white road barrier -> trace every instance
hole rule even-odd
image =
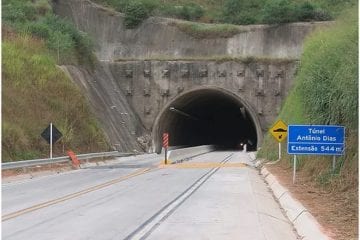
[[[213,145],[203,145],[201,146],[191,147],[173,150],[171,151],[169,151],[168,159],[170,160],[171,164],[179,163],[181,162],[190,160],[193,157],[206,153],[214,151],[214,149],[215,149]]]

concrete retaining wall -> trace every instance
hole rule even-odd
[[[166,106],[176,100],[178,96],[199,88],[210,88],[236,95],[243,105],[250,106],[246,110],[254,113],[252,117],[259,123],[256,130],[260,133],[266,132],[268,127],[275,119],[292,84],[297,65],[297,61],[302,51],[302,45],[306,36],[316,28],[328,25],[330,23],[297,23],[272,26],[268,25],[234,26],[239,29],[239,33],[227,38],[198,39],[180,30],[177,25],[183,21],[161,18],[150,18],[134,29],[126,29],[123,25],[124,18],[122,14],[96,4],[88,0],[53,0],[55,13],[72,21],[78,29],[89,34],[95,41],[98,62],[93,72],[77,67],[63,67],[87,96],[95,113],[100,121],[104,130],[115,150],[130,152],[152,151],[154,136],[153,131],[156,119]]]
[[[197,39],[180,30],[174,22],[178,23],[183,21],[169,19],[152,17],[143,22],[138,28],[129,30],[123,26],[124,18],[122,14],[95,4],[88,0],[63,0],[55,2],[54,7],[56,13],[73,21],[79,29],[90,34],[95,39],[97,46],[97,55],[100,60],[112,60],[120,58],[134,58],[139,59],[168,56],[177,57],[222,56],[248,56],[276,58],[299,58],[302,51],[302,43],[307,35],[319,26],[327,25],[327,23],[298,23],[268,26],[270,25],[263,25],[239,26],[239,33],[229,38]]]

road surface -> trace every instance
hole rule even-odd
[[[294,230],[258,173],[252,166],[248,154],[241,152],[231,152],[223,151],[204,154],[182,164],[160,165],[161,156],[155,155],[142,156],[139,160],[125,160],[113,165],[95,167],[21,181],[2,184],[2,239],[11,240],[47,240],[52,239],[71,240],[144,239],[206,239],[223,240],[227,239],[256,240],[287,240],[298,239]]]

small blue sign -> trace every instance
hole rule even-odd
[[[288,125],[288,154],[293,154],[326,155],[344,155],[345,128],[343,126],[327,125]]]

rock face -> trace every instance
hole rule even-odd
[[[82,68],[73,66],[62,66],[62,68],[77,84],[86,95],[94,112],[101,123],[104,130],[114,149],[124,152],[134,151],[144,152],[147,148],[146,143],[137,141],[137,137],[140,136],[146,135],[147,132],[142,125],[136,113],[132,109],[128,103],[124,93],[119,87],[118,83],[112,77],[106,65],[104,66],[99,63],[94,71],[92,72]]]
[[[168,115],[167,107],[177,104],[189,109],[185,104],[192,104],[196,99],[196,94],[192,94],[195,90],[205,94],[208,88],[238,102],[239,107],[244,107],[256,129],[257,147],[261,144],[262,135],[277,116],[283,101],[292,85],[298,59],[302,51],[302,44],[306,36],[317,27],[326,25],[329,23],[297,23],[278,26],[268,26],[262,25],[239,27],[239,33],[227,38],[198,39],[184,33],[174,24],[182,21],[157,18],[151,18],[142,23],[138,28],[130,30],[123,27],[123,16],[119,13],[99,6],[87,0],[63,0],[54,2],[54,8],[56,13],[73,21],[79,30],[86,32],[95,39],[96,47],[96,55],[99,60],[96,70],[92,73],[74,66],[66,67],[67,71],[86,93],[110,140],[117,149],[124,151],[151,151],[160,149],[161,133],[170,129],[175,133],[181,131],[171,127],[182,122]],[[188,101],[180,100],[188,97]]]

